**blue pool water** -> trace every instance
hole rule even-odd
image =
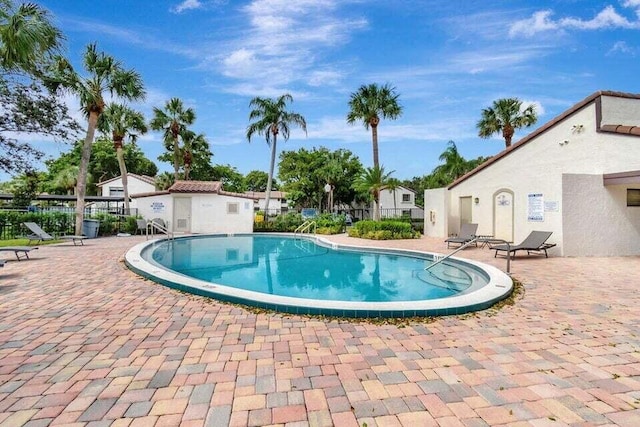
[[[432,263],[432,256],[427,254],[405,254],[339,249],[317,244],[312,240],[279,236],[239,235],[235,236],[205,236],[164,241],[146,248],[142,253],[142,257],[152,263],[187,276],[211,283],[264,294],[315,300],[356,301],[371,302],[420,301],[444,298],[463,293],[472,286],[476,288],[489,282],[489,277],[481,270],[471,265],[448,261],[428,271],[423,270]]]

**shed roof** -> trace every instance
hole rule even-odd
[[[135,178],[139,180],[147,183],[151,185],[155,185],[155,178],[150,176],[134,174],[132,173],[127,173],[127,176]],[[100,182],[95,185],[99,186],[102,186],[106,184],[121,178],[121,176],[119,176]]]

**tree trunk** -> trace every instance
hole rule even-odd
[[[87,133],[83,144],[77,182],[77,195],[76,210],[75,233],[77,235],[82,235],[85,205],[85,201],[88,170],[91,153],[97,122],[99,116],[97,112],[91,111],[89,115]]]
[[[373,219],[374,221],[378,221],[380,218],[380,213],[379,198],[379,194],[374,194],[374,204]]]
[[[508,149],[511,145],[513,136],[515,132],[513,127],[508,123],[503,126],[503,136],[505,140],[506,149],[507,147]]]
[[[271,196],[271,192],[273,176],[275,163],[276,154],[276,150],[277,132],[273,134],[273,140],[271,148],[272,149],[271,153],[270,168],[268,176],[267,187],[266,191],[265,212],[265,220],[268,221],[269,205]]]
[[[116,145],[116,153],[121,175],[123,187],[124,203],[125,215],[130,215],[130,209],[128,187],[128,180],[126,164],[125,165],[123,149],[121,143]]]
[[[371,123],[372,134],[373,156],[373,164],[374,168],[378,168],[379,166],[379,159],[378,138],[377,123],[375,124]]]
[[[173,146],[174,156],[174,182],[177,182],[179,179],[179,148],[178,137],[174,136]]]

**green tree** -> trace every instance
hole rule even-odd
[[[276,99],[256,97],[252,99],[249,105],[252,109],[249,115],[249,121],[253,120],[246,129],[246,136],[249,142],[254,134],[264,135],[267,143],[271,148],[270,166],[266,191],[266,199],[265,206],[268,211],[269,208],[270,198],[276,155],[277,137],[280,132],[285,141],[289,140],[291,126],[297,126],[307,132],[305,119],[302,115],[287,110],[287,102],[293,102],[293,98],[289,94],[285,94]]]
[[[515,130],[525,127],[529,127],[537,122],[537,116],[534,105],[532,104],[522,110],[522,101],[516,98],[506,98],[494,101],[492,106],[482,110],[481,118],[476,125],[479,131],[478,135],[482,138],[489,138],[493,135],[501,132],[505,142],[506,148],[510,148]]]
[[[244,177],[235,167],[228,165],[214,165],[211,169],[211,173],[210,180],[221,181],[224,190],[234,192],[241,193],[245,191],[244,182],[245,182]]]
[[[150,124],[151,129],[164,132],[165,147],[172,155],[174,170],[174,181],[178,180],[181,160],[181,152],[179,142],[179,137],[189,126],[193,124],[196,118],[195,111],[191,108],[185,109],[182,101],[178,98],[172,98],[166,102],[164,110],[154,107],[154,116]]]
[[[443,182],[450,183],[463,175],[469,170],[468,163],[460,154],[454,141],[448,141],[446,150],[439,156],[439,160],[444,163],[438,166],[433,170],[432,174],[440,175]]]
[[[184,170],[184,179],[189,181],[194,162],[194,152],[197,156],[197,163],[200,163],[203,159],[208,165],[212,155],[209,145],[204,134],[196,134],[195,132],[185,129],[180,134],[183,142],[182,151],[182,155]]]
[[[165,190],[171,187],[174,183],[175,175],[171,173],[167,172],[163,172],[156,177],[156,188],[159,190]]]
[[[127,169],[125,162],[123,146],[126,136],[133,144],[137,139],[138,135],[146,133],[148,129],[143,115],[122,104],[115,103],[111,103],[105,109],[98,122],[98,128],[103,134],[111,136],[116,154],[123,186],[125,212],[130,213]]]
[[[356,190],[369,193],[373,201],[374,205],[373,220],[376,221],[380,219],[380,210],[379,201],[380,193],[387,185],[393,171],[386,173],[383,166],[379,167],[367,168],[361,175],[356,178],[353,185]]]
[[[72,195],[76,193],[76,189],[78,176],[79,166],[75,165],[69,165],[67,168],[60,170],[48,181],[47,185],[55,194],[59,194],[61,191],[68,195]]]
[[[367,131],[371,127],[372,134],[373,156],[373,162],[374,168],[379,167],[378,140],[378,126],[382,118],[394,120],[402,115],[402,108],[398,101],[399,96],[396,92],[395,88],[388,84],[384,84],[381,88],[376,83],[362,86],[350,96],[349,105],[350,110],[347,116],[347,121],[350,125],[356,122],[362,122]]]
[[[24,134],[38,134],[52,137],[57,140],[65,141],[76,136],[80,126],[69,117],[67,107],[58,99],[42,87],[42,80],[53,55],[59,51],[63,39],[61,33],[51,22],[51,17],[47,11],[31,2],[17,6],[12,0],[0,0],[0,106],[0,170],[11,173],[30,170],[32,160],[40,160],[44,154],[28,143],[17,139]]]
[[[267,187],[268,179],[268,173],[263,171],[257,170],[251,170],[244,178],[244,188],[248,191],[261,192],[265,192]],[[279,185],[274,178],[272,181],[272,190],[279,190]]]
[[[333,187],[333,195],[336,206],[341,204],[348,205],[356,196],[356,192],[352,186],[353,177],[362,174],[363,167],[358,158],[353,155],[349,150],[340,149],[333,152],[324,147],[310,150],[302,148],[297,151],[284,151],[280,154],[279,171],[278,176],[281,182],[282,190],[287,193],[287,199],[292,201],[293,205],[297,207],[321,207],[323,197],[325,197],[324,187],[329,179]]]
[[[84,68],[88,75],[84,77],[80,76],[66,59],[58,58],[51,83],[53,88],[61,88],[79,97],[81,107],[88,120],[87,134],[84,140],[78,178],[75,233],[81,235],[84,216],[87,177],[92,145],[98,121],[105,108],[104,92],[108,92],[112,95],[128,100],[136,100],[143,99],[145,94],[141,77],[136,71],[124,69],[121,63],[112,57],[102,52],[98,52],[95,44],[89,44],[86,49],[83,58]]]
[[[12,0],[0,0],[0,66],[4,72],[24,72],[31,75],[41,76],[43,72],[43,67],[51,60],[53,55],[59,51],[63,37],[59,29],[54,26],[50,14],[43,8],[33,3],[24,3],[17,7]]]

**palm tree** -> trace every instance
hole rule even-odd
[[[399,94],[396,93],[395,88],[387,84],[380,87],[376,83],[362,86],[356,92],[352,93],[349,102],[350,111],[347,116],[347,123],[352,124],[361,120],[366,130],[371,129],[372,133],[373,155],[373,167],[379,167],[378,142],[378,134],[377,129],[380,122],[381,118],[395,119],[402,115],[402,108],[398,101]]]
[[[532,104],[522,110],[522,101],[516,98],[506,98],[494,101],[493,106],[483,109],[481,118],[476,125],[479,131],[478,135],[482,138],[488,138],[497,133],[501,132],[505,142],[506,148],[510,147],[515,130],[518,129],[531,126],[537,122],[537,116],[534,105]]]
[[[184,179],[189,181],[194,157],[194,152],[200,152],[204,149],[209,150],[209,145],[204,134],[197,134],[194,132],[186,129],[179,134],[183,142],[182,153],[184,168]]]
[[[374,166],[374,167],[366,169],[361,176],[357,177],[353,186],[357,191],[369,193],[373,198],[374,206],[373,219],[376,221],[380,219],[380,211],[379,202],[380,192],[386,187],[391,176],[395,171],[385,173],[383,166],[378,167]]]
[[[171,143],[173,147],[174,179],[176,182],[179,178],[180,158],[179,136],[188,126],[193,124],[196,118],[195,111],[191,108],[184,109],[183,102],[178,98],[171,98],[165,105],[165,111],[154,106],[154,117],[150,124],[151,129],[159,131],[164,131],[165,142]]]
[[[284,94],[276,99],[256,97],[252,99],[249,105],[252,109],[249,115],[249,120],[256,120],[247,126],[246,135],[249,142],[254,134],[264,135],[267,143],[271,148],[271,153],[270,166],[267,184],[265,209],[268,219],[268,213],[276,154],[277,137],[280,132],[285,141],[289,140],[291,126],[297,126],[307,132],[305,118],[301,115],[295,112],[287,111],[287,102],[293,102],[293,97],[289,94]]]
[[[63,35],[51,22],[51,16],[46,10],[33,3],[25,3],[16,8],[11,0],[0,0],[0,68],[11,72],[23,71],[36,75],[40,75],[42,65],[52,59],[52,54],[59,50]]]
[[[70,165],[70,166],[60,171],[53,177],[53,181],[51,183],[52,186],[57,189],[64,189],[68,195],[75,194],[78,180],[79,167],[76,165]]]
[[[127,168],[124,160],[124,154],[123,145],[125,137],[128,136],[130,141],[134,144],[137,139],[138,135],[146,133],[148,129],[143,114],[133,110],[123,104],[111,103],[105,109],[98,122],[98,127],[101,132],[105,134],[111,133],[112,140],[118,161],[123,188],[125,214],[130,215]]]
[[[389,190],[393,194],[394,208],[394,216],[398,215],[397,214],[396,192],[399,187],[401,186],[401,182],[399,179],[395,178],[389,178],[387,181],[385,189]]]
[[[136,100],[143,99],[145,95],[142,80],[139,74],[133,70],[125,70],[121,63],[112,57],[102,52],[98,53],[95,44],[88,44],[83,59],[85,71],[89,73],[87,77],[81,77],[66,59],[58,57],[49,84],[54,89],[60,88],[74,94],[79,98],[81,108],[88,120],[87,133],[83,144],[78,176],[75,233],[81,235],[84,216],[87,177],[92,145],[98,121],[105,108],[104,92],[108,91],[112,95],[128,100]]]
[[[458,151],[454,141],[448,141],[448,145],[445,151],[439,156],[439,160],[445,163],[438,166],[434,169],[433,174],[440,175],[442,179],[449,183],[452,182],[470,170],[469,163],[462,157]]]

